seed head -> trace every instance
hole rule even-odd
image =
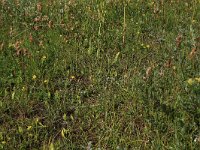
[[[190,60],[195,56],[197,52],[197,48],[195,46],[193,49],[192,47],[191,53],[190,51],[189,58]]]

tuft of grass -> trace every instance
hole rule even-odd
[[[200,73],[199,57],[200,11],[200,2],[196,0],[192,1],[150,1],[111,0],[107,1],[94,0],[77,1],[73,0],[65,1],[58,0],[44,1],[12,1],[2,0],[0,4],[0,136],[0,149],[99,149],[198,149],[200,142],[200,85],[199,81]]]

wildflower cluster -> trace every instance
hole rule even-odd
[[[142,43],[141,46],[141,47],[145,49],[149,49],[150,47],[150,45],[146,44],[146,45]]]
[[[197,78],[189,78],[187,81],[188,84],[191,85],[198,84],[199,83],[200,85],[200,77],[195,77]]]

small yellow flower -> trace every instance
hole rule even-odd
[[[32,128],[32,126],[28,126],[27,129],[27,130],[31,130]]]
[[[24,86],[23,85],[22,90],[24,92],[26,90]]]
[[[42,61],[46,60],[47,57],[44,55],[41,59]]]
[[[75,80],[75,75],[74,77],[73,75],[69,78],[73,80],[74,78]]]
[[[200,76],[199,78],[195,78],[195,79],[199,84],[200,82]]]
[[[149,50],[150,46],[151,45],[146,45],[146,49],[147,47]]]
[[[187,83],[190,85],[194,84],[196,82],[191,78],[187,80]]]
[[[6,141],[4,141],[0,142],[4,145],[6,144]]]
[[[48,82],[48,80],[44,80],[44,83],[47,84]]]
[[[196,20],[192,20],[192,23],[196,23]]]
[[[32,80],[34,80],[38,77],[35,75],[34,75],[32,76]]]

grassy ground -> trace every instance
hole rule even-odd
[[[0,149],[89,149],[178,149],[182,150],[197,149],[200,145],[200,55],[199,51],[200,43],[200,0],[163,0],[159,1],[147,0],[67,0],[28,1],[24,0],[1,0],[0,5],[0,138]]]

